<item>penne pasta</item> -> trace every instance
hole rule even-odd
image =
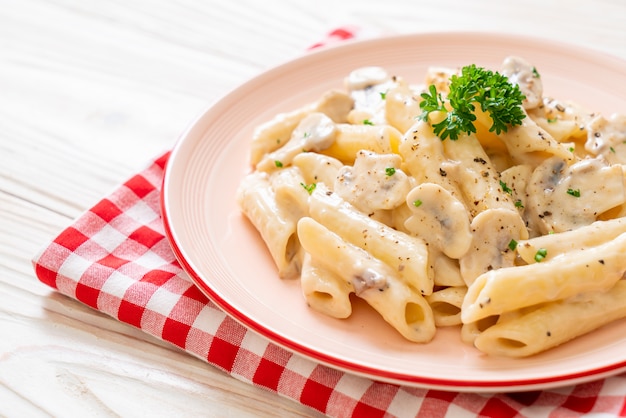
[[[346,281],[339,275],[326,268],[317,260],[312,258],[307,252],[304,256],[301,277],[301,286],[304,297],[308,305],[313,309],[325,315],[341,319],[349,317],[352,312],[352,305],[350,299],[350,295],[354,290],[351,284]]]
[[[299,168],[304,180],[304,184],[324,183],[327,187],[332,188],[339,171],[344,165],[337,159],[313,152],[307,152],[305,153],[301,153],[295,156],[292,162],[294,166]]]
[[[397,129],[387,125],[375,125],[361,124],[357,125],[349,124],[336,124],[337,129],[334,141],[329,147],[321,151],[322,154],[335,158],[341,161],[345,164],[353,164],[357,153],[362,150],[365,150],[377,153],[397,153],[402,134]]]
[[[562,300],[543,305],[508,320],[500,321],[477,335],[474,341],[475,346],[480,350],[490,355],[512,357],[526,357],[560,345],[570,340],[601,327],[613,321],[626,317],[626,280],[619,280],[612,288],[606,291],[588,294],[570,301]]]
[[[311,218],[305,217],[298,222],[298,233],[301,237],[303,247],[310,256],[325,267],[341,277],[352,286],[355,294],[369,303],[392,326],[402,335],[410,341],[421,342],[428,342],[433,338],[436,330],[432,310],[422,295],[411,288],[401,280],[393,269],[382,261],[372,256],[366,251],[344,240],[339,236]]]
[[[502,208],[511,210],[515,209],[511,196],[508,192],[503,193],[503,186],[500,180],[500,175],[492,164],[488,156],[475,135],[468,135],[455,141],[443,141],[445,155],[455,163],[441,173],[451,177],[458,186],[471,216],[475,216],[479,213],[488,209]]]
[[[436,291],[426,297],[426,299],[433,311],[434,319],[436,326],[448,326],[461,325],[461,308],[463,300],[467,290],[466,286],[461,286],[457,287],[447,287]]]
[[[310,198],[309,212],[311,217],[339,235],[346,241],[366,251],[373,256],[388,264],[403,281],[421,294],[426,295],[432,293],[433,285],[433,277],[428,265],[428,253],[425,243],[422,239],[405,234],[371,218],[357,210],[334,193],[329,193],[323,188],[317,188]]]
[[[272,190],[268,176],[264,173],[255,172],[245,177],[238,190],[237,199],[242,212],[251,222],[259,232],[269,251],[278,269],[278,273],[281,278],[297,278],[300,272],[301,260],[301,249],[296,234],[296,227],[298,218],[287,209],[281,207],[277,204],[274,191]]]
[[[540,260],[545,261],[549,260],[559,255],[575,250],[579,250],[603,244],[613,240],[622,234],[626,232],[626,218],[617,218],[604,221],[597,221],[587,226],[564,232],[545,235],[526,240],[519,241],[516,246],[516,250],[519,255],[526,263],[531,264],[537,262],[536,256],[539,250],[546,253]]]
[[[514,56],[504,58],[500,73],[472,65],[459,68],[429,67],[424,76],[424,84],[414,84],[377,66],[357,68],[345,77],[343,88],[329,90],[313,102],[276,116],[253,131],[250,155],[253,171],[242,179],[236,198],[241,211],[259,233],[272,258],[280,278],[299,278],[303,300],[312,310],[340,320],[351,316],[355,298],[361,298],[403,337],[412,342],[429,343],[440,327],[457,327],[462,341],[491,356],[523,357],[546,351],[626,315],[626,194],[626,115],[604,116],[575,104],[544,96],[543,81],[533,64]]]
[[[623,255],[626,251],[626,234],[622,234],[612,241],[590,248],[571,251],[542,262],[520,266],[504,268],[488,271],[477,278],[469,287],[463,306],[462,322],[472,322],[482,318],[542,303],[569,298],[581,293],[596,291],[605,291],[614,285],[626,273],[626,265],[623,261]]]

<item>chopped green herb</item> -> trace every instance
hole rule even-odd
[[[374,125],[374,123],[368,119],[364,119],[362,123],[365,125]]]
[[[387,176],[391,176],[395,174],[396,170],[394,167],[389,167],[385,169],[385,171]]]
[[[387,92],[381,92],[379,93],[382,100],[385,100],[386,98],[386,96]]]
[[[573,146],[568,148],[570,152],[574,152],[575,150],[575,149]]]
[[[310,194],[308,195],[312,194],[316,187],[316,183],[312,183],[308,185],[304,184],[305,183],[300,183],[300,185]]]
[[[304,138],[308,138],[311,134],[308,132],[304,132],[303,137]]]
[[[532,69],[533,76],[536,78],[541,78],[540,74],[539,73],[536,68],[536,67],[533,66]]]
[[[281,168],[283,167],[283,163],[281,161],[277,160],[274,161],[276,167]]]
[[[546,122],[551,123],[555,123],[559,120],[556,118],[550,118],[546,120],[548,121]]]
[[[520,209],[524,208],[524,206],[521,200],[520,201],[519,199],[514,202],[515,207],[520,208]]]
[[[512,189],[508,187],[506,183],[501,180],[499,182],[502,189],[504,193],[512,194]]]
[[[580,189],[571,189],[570,187],[567,191],[567,195],[568,194],[575,197],[580,197],[581,193],[580,194]]]
[[[513,251],[517,248],[518,243],[515,239],[511,239],[511,240],[508,245],[508,248]]]
[[[614,148],[611,146],[610,149],[611,152],[614,153],[616,152]]]
[[[477,132],[474,123],[476,117],[474,113],[476,104],[480,105],[482,111],[488,113],[492,121],[489,131],[498,134],[508,131],[508,125],[514,126],[519,125],[526,115],[522,108],[522,102],[525,98],[518,86],[509,82],[507,78],[499,73],[482,68],[472,64],[461,69],[461,75],[454,75],[450,76],[449,92],[445,100],[433,84],[429,86],[429,92],[421,94],[422,100],[419,105],[423,113],[419,116],[423,120],[428,120],[428,116],[431,112],[440,111],[446,114],[445,119],[433,125],[433,132],[443,140],[449,137],[452,140],[457,140],[462,133],[470,134]],[[449,104],[450,110],[445,106]]]
[[[421,206],[423,202],[420,200],[418,199],[414,201],[413,204],[416,208],[417,207]]]
[[[534,259],[536,262],[540,262],[544,260],[547,255],[547,249],[543,248],[539,248],[536,253],[534,257]]]

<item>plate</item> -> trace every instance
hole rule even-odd
[[[162,194],[162,206],[167,236],[182,266],[204,293],[234,319],[284,348],[334,368],[373,379],[398,384],[447,390],[481,392],[535,390],[583,382],[626,371],[626,321],[619,321],[547,352],[526,359],[511,359],[490,357],[461,342],[458,329],[440,329],[432,343],[421,345],[404,340],[372,310],[357,302],[353,314],[347,321],[329,318],[308,309],[296,280],[279,280],[268,252],[256,231],[240,213],[235,201],[235,193],[241,179],[250,169],[248,162],[249,145],[254,127],[278,114],[314,101],[327,89],[343,87],[343,79],[352,70],[360,66],[378,65],[413,82],[421,82],[428,66],[456,67],[473,63],[497,70],[505,56],[518,55],[533,63],[541,74],[546,95],[579,102],[589,109],[609,114],[626,108],[626,63],[604,54],[572,45],[521,36],[480,33],[427,33],[351,42],[310,53],[263,73],[230,92],[194,121],[175,145],[167,165]]]

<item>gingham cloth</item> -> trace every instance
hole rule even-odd
[[[85,213],[63,231],[33,259],[36,275],[42,282],[68,296],[176,346],[218,368],[237,379],[269,390],[333,417],[458,417],[473,416],[506,418],[518,417],[626,416],[626,374],[593,382],[551,390],[504,394],[473,394],[415,388],[377,382],[323,366],[279,347],[234,321],[201,293],[178,263],[165,237],[160,211],[160,188],[169,152],[157,159],[147,168],[131,178]],[[344,39],[354,36],[348,28],[330,32],[329,41]]]

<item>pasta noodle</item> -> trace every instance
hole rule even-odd
[[[408,340],[419,342],[428,342],[433,338],[435,331],[435,325],[432,310],[422,295],[403,282],[394,270],[382,261],[372,256],[366,251],[342,239],[341,237],[310,218],[304,217],[298,223],[298,232],[301,237],[303,247],[311,256],[316,261],[323,264],[325,268],[344,279],[355,293],[366,301],[375,309]]]
[[[472,72],[472,65],[463,69],[431,67],[418,85],[376,66],[359,68],[346,75],[345,86],[323,93],[317,101],[275,116],[254,131],[249,152],[253,170],[242,180],[236,196],[239,207],[262,237],[282,279],[299,279],[304,300],[312,310],[339,320],[351,317],[353,297],[361,298],[406,340],[426,344],[436,337],[438,327],[457,328],[462,341],[491,356],[526,357],[555,347],[626,316],[626,115],[602,116],[573,103],[546,96],[536,68],[519,57],[505,57],[499,74],[520,98],[512,111],[520,120],[506,124],[476,95],[467,115],[454,114],[459,97],[453,100],[456,82]],[[472,129],[454,130],[470,120]]]
[[[537,307],[529,311],[507,320],[500,321],[479,334],[474,342],[477,347],[488,354],[511,357],[523,357],[541,352],[598,328],[612,321],[626,316],[626,280],[620,280],[608,291],[568,301],[561,300]]]

